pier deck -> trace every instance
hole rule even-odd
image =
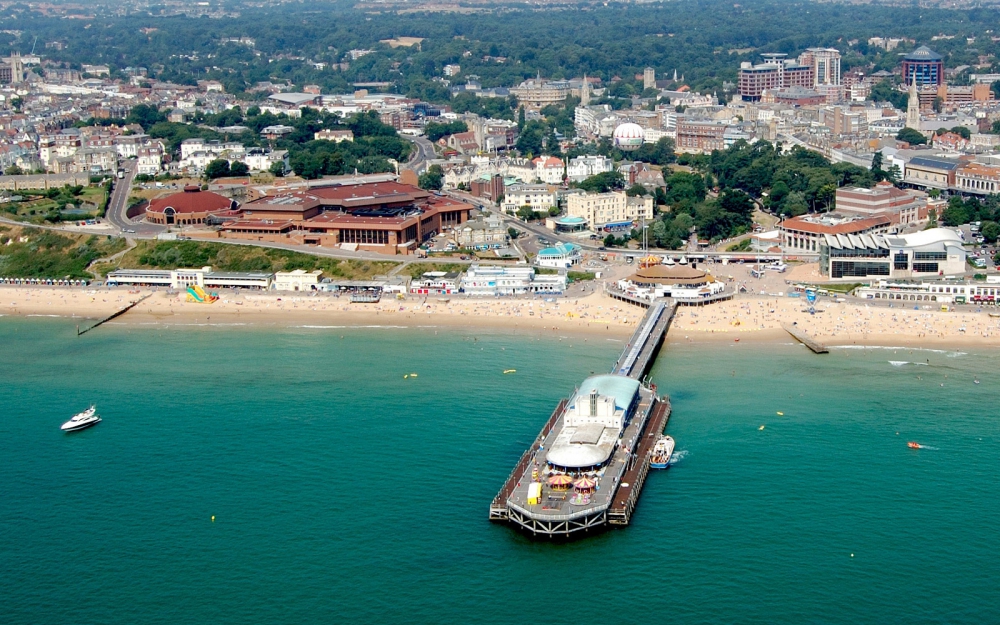
[[[636,505],[650,467],[653,448],[663,432],[671,413],[671,405],[669,399],[661,398],[646,425],[638,446],[631,459],[631,465],[622,477],[608,513],[609,523],[613,525],[628,525]]]
[[[676,302],[668,299],[654,301],[641,321],[626,346],[611,372],[617,374],[641,380],[650,369],[662,344],[676,309]]]
[[[824,354],[830,352],[826,347],[809,336],[801,330],[792,326],[787,325],[783,325],[783,328],[794,338],[803,344],[816,354]]]

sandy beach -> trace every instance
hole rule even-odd
[[[379,304],[353,304],[345,297],[283,293],[223,294],[215,304],[188,303],[184,294],[116,289],[78,289],[18,286],[0,288],[0,315],[77,317],[86,320],[103,318],[149,292],[152,296],[113,323],[216,324],[303,326],[378,326],[486,328],[512,332],[592,334],[627,340],[645,310],[612,299],[600,292],[577,298],[496,299],[409,297],[403,300],[384,298]],[[973,310],[945,312],[938,309],[877,306],[856,299],[841,303],[830,300],[818,301],[815,314],[808,314],[806,301],[796,298],[745,296],[705,307],[681,307],[676,315],[667,340],[693,342],[716,341],[789,341],[784,325],[794,325],[825,345],[955,346],[1000,346],[1000,319]]]
[[[381,302],[372,304],[351,303],[348,298],[324,294],[268,293],[220,294],[220,300],[212,304],[188,302],[184,293],[129,291],[122,289],[75,289],[18,286],[0,288],[0,315],[80,317],[87,320],[104,318],[148,293],[152,295],[113,323],[230,324],[300,326],[391,326],[421,327],[428,326],[481,327],[514,332],[520,330],[544,333],[598,334],[625,340],[632,332],[645,310],[596,293],[578,298],[484,299],[409,296],[402,301],[385,296]]]

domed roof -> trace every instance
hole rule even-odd
[[[198,186],[188,186],[181,192],[153,200],[147,208],[147,212],[162,213],[168,208],[172,208],[174,212],[183,214],[194,213],[207,213],[228,210],[232,209],[234,204],[232,200],[216,193],[200,190]]]
[[[644,131],[642,127],[634,123],[628,122],[617,126],[613,134],[615,139],[640,139],[644,138]]]
[[[909,61],[939,61],[944,58],[926,46],[922,45],[904,57],[904,60]]]
[[[550,449],[546,455],[546,460],[552,465],[571,468],[582,468],[596,466],[603,464],[613,450],[595,445],[581,444],[567,444],[565,445],[557,445]]]

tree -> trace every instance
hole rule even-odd
[[[444,137],[468,131],[468,127],[465,122],[458,120],[446,123],[441,123],[431,122],[426,124],[424,128],[424,133],[428,140],[435,142]]]
[[[418,182],[419,187],[426,190],[440,190],[443,186],[443,180],[444,172],[440,165],[432,165],[419,177]]]
[[[509,236],[511,240],[513,240],[517,239],[520,235],[520,230],[519,232],[516,228],[510,227],[508,229],[508,236]]]
[[[633,197],[636,197],[648,195],[648,191],[642,184],[636,183],[629,187],[626,191],[626,195]]]
[[[808,210],[808,204],[806,203],[805,196],[802,192],[792,191],[787,195],[785,200],[782,205],[780,212],[783,215],[791,217],[805,214]]]
[[[532,221],[535,217],[535,212],[530,205],[524,205],[517,210],[516,214],[521,220],[526,221]]]
[[[968,127],[959,125],[951,128],[950,131],[959,135],[966,140],[971,140],[971,132]]]
[[[4,169],[4,175],[12,176],[23,175],[24,173],[22,169],[18,165],[14,164]]]
[[[206,165],[205,174],[205,179],[212,180],[230,175],[230,164],[228,160],[224,159],[215,159]]]
[[[927,138],[917,130],[906,127],[901,130],[896,136],[897,140],[903,141],[912,145],[923,145],[927,143]]]
[[[166,115],[160,112],[157,107],[152,105],[138,104],[132,108],[125,120],[129,124],[135,123],[139,125],[148,132],[156,123],[168,121]]]
[[[940,96],[936,96],[933,101],[932,105],[932,109],[933,109],[935,113],[941,113],[942,107],[944,100]]]
[[[230,175],[238,177],[247,176],[249,173],[249,167],[244,163],[240,161],[236,161],[230,165]]]
[[[556,206],[553,206],[548,209],[548,215],[552,217],[558,216],[561,212],[560,208]]]
[[[980,232],[986,241],[992,243],[996,242],[999,237],[1000,239],[1000,224],[994,221],[983,221],[981,225]]]
[[[615,246],[617,242],[617,240],[614,235],[608,234],[603,241],[604,246],[609,248]]]
[[[621,189],[624,185],[624,178],[620,171],[615,170],[608,172],[603,172],[589,177],[576,185],[580,188],[591,193],[604,193],[616,189]]]
[[[285,163],[282,161],[275,161],[269,168],[269,172],[276,177],[283,177],[285,174]]]

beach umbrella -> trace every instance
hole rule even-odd
[[[556,475],[551,477],[548,481],[550,486],[554,488],[567,488],[573,483],[573,479],[567,475]]]
[[[577,480],[573,485],[579,490],[592,490],[596,485],[596,481],[586,477],[584,477]]]

